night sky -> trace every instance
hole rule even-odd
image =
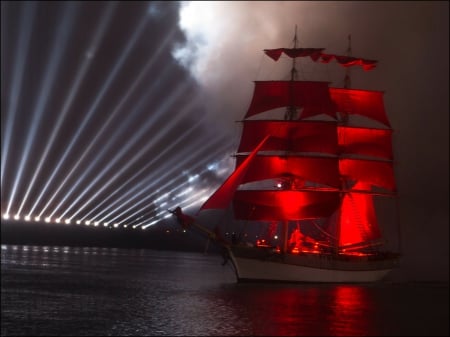
[[[406,280],[448,280],[449,257],[449,48],[448,1],[332,2],[202,2],[23,2],[1,1],[1,214],[9,214],[10,220],[2,219],[2,225],[14,226],[13,216],[36,225],[47,222],[55,226],[82,225],[115,229],[132,228],[136,230],[156,228],[164,221],[175,226],[173,219],[166,219],[168,209],[180,204],[191,215],[233,169],[231,156],[236,148],[240,131],[236,122],[242,118],[250,101],[254,80],[273,79],[273,61],[263,55],[262,49],[292,47],[294,28],[297,24],[300,47],[326,48],[326,52],[344,54],[347,48],[347,35],[352,34],[352,55],[380,61],[374,71],[352,70],[352,87],[385,91],[385,106],[394,131],[394,150],[404,257],[399,275]],[[335,64],[328,64],[319,76],[341,87],[345,70]]]

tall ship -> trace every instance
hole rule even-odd
[[[350,88],[349,67],[361,67],[367,71],[374,69],[378,62],[352,56],[350,38],[347,53],[340,55],[326,53],[324,48],[298,48],[296,32],[292,48],[265,49],[264,53],[276,63],[282,57],[292,59],[289,80],[255,81],[253,96],[243,119],[241,136],[235,155],[235,169],[219,188],[207,199],[195,216],[184,214],[179,206],[172,212],[183,226],[197,228],[222,247],[225,262],[232,263],[238,281],[274,281],[344,283],[375,282],[381,280],[399,265],[400,249],[396,183],[393,162],[392,129],[385,110],[382,91],[376,91]],[[297,58],[307,58],[318,64],[336,63],[346,68],[343,87],[331,87],[330,82],[298,80]],[[220,208],[229,214],[226,222],[234,224],[226,230],[217,227],[213,230],[197,221],[202,212]],[[397,235],[395,244],[386,237],[388,233]],[[382,206],[386,202],[393,206]]]

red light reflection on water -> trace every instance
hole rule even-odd
[[[373,307],[373,303],[371,295],[366,288],[357,286],[346,286],[342,285],[334,288],[332,293],[333,295],[334,303],[331,307],[331,312],[328,319],[329,324],[330,334],[338,336],[347,335],[377,335],[374,331],[373,322],[374,317],[372,313]]]
[[[368,290],[362,286],[350,285],[324,286],[289,288],[261,288],[248,291],[244,297],[249,296],[247,304],[251,305],[249,312],[251,316],[253,335],[302,336],[337,336],[378,335],[374,328],[373,314],[371,314],[373,300]]]

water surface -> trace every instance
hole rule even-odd
[[[231,265],[222,266],[220,256],[197,253],[107,248],[2,245],[1,266],[1,335],[95,336],[148,335],[247,336],[277,335],[288,336],[330,336],[449,335],[448,285],[430,284],[319,285],[303,284],[237,283]]]

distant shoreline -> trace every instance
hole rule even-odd
[[[91,247],[132,248],[142,248],[160,250],[169,250],[203,252],[206,244],[206,239],[188,231],[184,232],[179,228],[165,224],[157,225],[145,230],[128,228],[120,228],[98,227],[82,225],[50,224],[17,222],[2,220],[1,227],[1,244],[16,245],[47,245],[58,246]],[[218,251],[212,244],[207,251],[212,253]]]

